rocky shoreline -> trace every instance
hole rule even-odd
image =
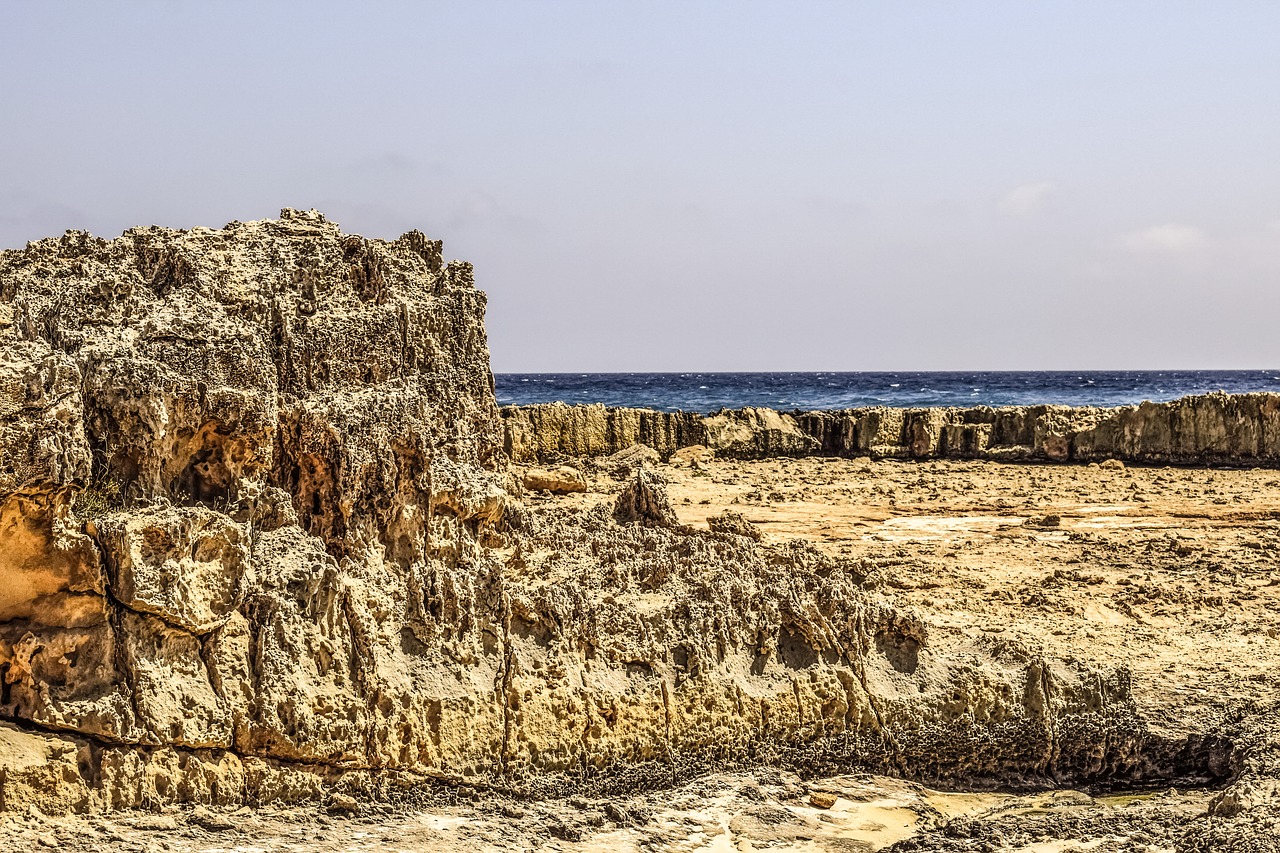
[[[543,462],[562,457],[600,457],[617,453],[638,442],[654,448],[664,460],[683,447],[705,446],[724,458],[751,458],[823,456],[912,459],[981,459],[1016,462],[1088,463],[1111,459],[1144,464],[1280,466],[1280,395],[1269,393],[1239,394],[1212,393],[1185,397],[1169,402],[1110,408],[1050,406],[947,408],[875,408],[787,412],[756,408],[725,410],[705,416],[693,413],[558,403],[503,407],[504,449],[514,462]]]
[[[900,601],[879,569],[934,547],[922,540],[861,556],[805,537],[766,534],[736,509],[692,520],[685,511],[733,492],[746,508],[788,497],[769,466],[786,462],[925,465],[941,459],[1271,466],[1280,456],[1280,396],[1208,396],[1118,410],[868,410],[834,413],[723,412],[709,417],[556,405],[499,411],[494,399],[480,293],[467,263],[443,261],[441,244],[413,231],[389,242],[345,234],[316,211],[283,210],[279,219],[184,231],[139,227],[110,242],[75,231],[0,256],[0,812],[52,815],[321,803],[340,812],[433,789],[514,798],[627,795],[726,770],[770,766],[809,777],[871,772],[955,788],[1230,784],[1209,810],[1246,828],[1269,818],[1275,799],[1274,713],[1257,700],[1235,709],[1217,701],[1178,721],[1137,686],[1124,655],[1084,658],[1035,639],[946,629],[939,602]],[[955,470],[879,471],[878,495],[941,489]],[[765,467],[754,493],[715,476],[712,465],[752,459]],[[810,516],[839,511],[864,473],[849,467]],[[1024,529],[1028,546],[1061,549],[1053,511]],[[858,542],[884,535],[886,518],[853,521],[841,535]],[[1004,488],[980,477],[957,494]],[[566,470],[535,473],[523,464],[554,462]],[[964,542],[935,571],[963,563]]]

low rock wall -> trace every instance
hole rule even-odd
[[[1149,464],[1273,466],[1280,463],[1280,395],[1268,393],[1237,394],[1213,393],[1170,401],[1113,408],[1047,406],[948,408],[866,408],[845,410],[780,412],[764,409],[725,410],[706,417],[694,413],[554,404],[506,407],[502,411],[507,455],[515,462],[526,463],[564,457],[608,456],[638,442],[652,446],[664,459],[681,447],[702,444],[729,458],[820,455],[829,456],[919,459],[943,458],[1086,463],[1110,459]]]

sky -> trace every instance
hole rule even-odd
[[[659,2],[220,2],[5,3],[0,55],[0,248],[78,228],[111,238],[132,225],[207,226],[275,216],[281,207],[319,208],[349,232],[390,239],[414,227],[445,242],[445,256],[470,260],[489,299],[487,327],[494,372],[890,370],[1213,369],[1280,367],[1280,7],[1276,2],[980,2]]]

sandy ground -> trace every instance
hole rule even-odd
[[[770,539],[801,537],[860,563],[876,593],[923,616],[936,643],[981,632],[1004,632],[1057,656],[1131,667],[1134,692],[1147,713],[1176,730],[1228,703],[1280,695],[1280,471],[1008,465],[989,463],[800,459],[659,467],[683,523],[697,525],[728,508],[742,513]],[[1021,795],[934,792],[909,783],[867,775],[807,781],[766,769],[757,773],[709,776],[674,790],[614,801],[582,799],[517,804],[480,795],[468,805],[367,806],[356,816],[330,816],[317,807],[215,813],[199,809],[90,818],[50,819],[35,813],[0,820],[0,837],[15,851],[47,849],[243,853],[274,851],[581,850],[616,851],[874,851],[958,817],[970,817],[979,849],[1048,853],[1082,850],[1168,850],[1177,827],[1204,810],[1211,791],[1166,791],[1096,798],[1073,790]],[[590,492],[559,497],[529,495],[534,506],[610,502],[620,483],[597,470]]]

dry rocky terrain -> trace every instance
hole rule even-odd
[[[880,461],[817,458],[751,461],[715,460],[696,453],[656,466],[681,523],[696,527],[737,512],[767,541],[800,538],[860,566],[864,586],[898,607],[919,613],[933,645],[1010,643],[1037,649],[1049,657],[1129,668],[1134,698],[1147,721],[1181,732],[1231,732],[1228,717],[1273,703],[1280,689],[1280,472],[1264,470]],[[156,814],[90,818],[11,817],[5,829],[34,844],[43,838],[65,848],[194,851],[401,851],[501,849],[741,851],[765,850],[971,850],[1069,851],[1076,850],[1275,849],[1267,834],[1280,831],[1280,814],[1267,805],[1231,840],[1199,848],[1194,833],[1212,823],[1206,812],[1223,798],[1222,779],[1184,780],[1140,787],[947,792],[884,776],[800,777],[791,772],[758,768],[702,775],[671,788],[597,796],[588,787],[573,797],[526,801],[495,792],[435,789],[395,802],[363,805],[361,815],[329,814],[317,807],[244,809],[228,814],[171,807]],[[577,464],[583,492],[525,494],[533,513],[612,504],[624,485],[604,464]],[[524,479],[544,485],[559,482],[536,470]]]
[[[696,849],[1269,850],[1277,849],[1276,568],[1280,395],[1213,395],[1119,409],[854,410],[838,413],[721,412],[707,417],[560,405],[499,412],[493,393],[480,292],[467,263],[444,261],[441,244],[412,231],[391,242],[346,234],[316,211],[283,210],[279,219],[186,230],[134,228],[112,241],[75,231],[0,254],[0,834],[15,850],[406,850],[498,848]],[[1200,468],[1128,468],[1120,461],[1195,464]]]

